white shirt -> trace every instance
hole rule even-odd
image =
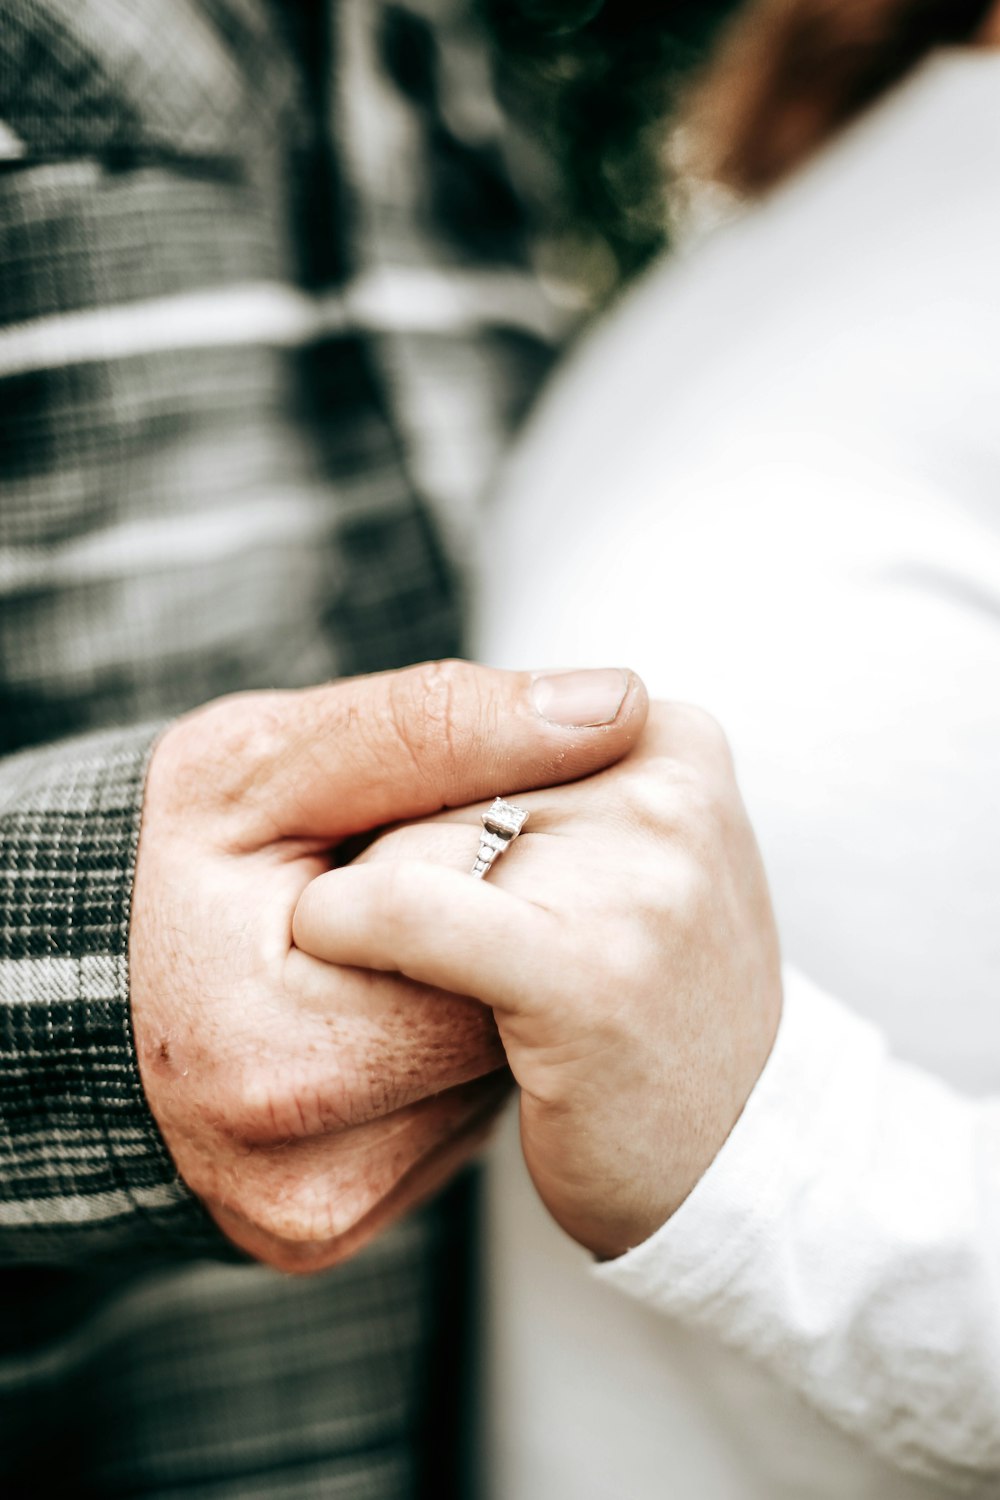
[[[726,1146],[679,1213],[647,1243],[595,1273],[534,1206],[509,1143],[495,1165],[491,1306],[494,1500],[653,1500],[897,1500],[957,1493],[1000,1494],[1000,427],[1000,54],[942,53],[769,202],[647,278],[582,351],[546,402],[499,495],[484,581],[482,655],[503,664],[541,667],[629,663],[659,696],[701,702],[723,721],[769,869],[787,964],[785,1014],[771,1060]]]

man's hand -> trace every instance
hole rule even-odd
[[[625,761],[579,785],[512,797],[531,812],[525,829],[484,882],[464,875],[477,845],[475,808],[388,833],[353,867],[322,876],[303,891],[294,919],[294,938],[302,950],[338,963],[365,965],[480,999],[493,1007],[510,1067],[522,1090],[521,1125],[525,1159],[544,1203],[563,1228],[588,1249],[609,1258],[644,1240],[670,1217],[709,1166],[734,1125],[770,1052],[781,1009],[779,950],[765,877],[722,733],[708,716],[686,707],[656,706],[641,746]]]
[[[490,1014],[478,1005],[393,976],[334,968],[292,946],[292,914],[304,888],[331,865],[331,851],[343,841],[386,824],[511,789],[583,776],[625,754],[640,733],[647,712],[644,690],[631,674],[612,671],[545,679],[446,662],[303,692],[243,695],[219,701],[174,724],[158,742],[148,776],[134,892],[130,944],[133,1021],[139,1062],[149,1103],[182,1176],[233,1241],[261,1259],[288,1271],[319,1269],[348,1255],[449,1176],[477,1144],[508,1086],[504,1058]]]

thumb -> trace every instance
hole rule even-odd
[[[444,661],[302,691],[239,695],[213,704],[185,721],[203,745],[212,744],[200,778],[201,794],[239,822],[233,834],[243,846],[292,836],[335,842],[393,821],[429,815],[445,807],[573,780],[610,765],[628,752],[645,724],[649,702],[642,682],[630,671],[615,668],[542,675],[502,671],[459,661]]]

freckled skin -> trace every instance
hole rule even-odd
[[[163,843],[159,853],[144,858],[137,873],[135,904],[142,936],[133,942],[133,977],[141,986],[169,940],[156,941],[165,924],[162,901],[150,912],[146,900],[152,889],[176,892],[168,920],[173,931],[196,932],[201,922],[216,940],[218,958],[203,961],[193,1002],[187,965],[172,966],[142,1010],[139,1057],[147,1092],[183,1177],[242,1246],[291,1270],[326,1264],[355,1249],[387,1222],[391,1208],[380,1206],[409,1179],[405,1202],[418,1201],[438,1174],[437,1154],[450,1142],[453,1171],[472,1149],[458,1137],[504,1094],[490,1076],[505,1060],[492,1022],[474,1003],[390,978],[380,982],[344,975],[336,1017],[330,1017],[330,970],[287,944],[290,911],[306,878],[322,867],[312,859],[299,868],[263,856],[253,862],[202,858],[196,876],[174,867]],[[238,940],[217,941],[226,912],[239,913]],[[337,1204],[331,1203],[331,1177],[337,1181]]]

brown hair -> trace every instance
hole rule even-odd
[[[571,280],[577,277],[599,294],[640,269],[663,246],[667,222],[663,144],[680,84],[708,57],[721,24],[733,15],[742,0],[473,0],[494,38],[499,88],[512,118],[518,119],[553,170],[541,207],[542,231],[558,243],[560,273]]]
[[[752,0],[727,29],[711,63],[689,96],[686,115],[688,143],[684,155],[697,175],[749,196],[771,187],[904,76],[936,46],[972,41],[997,0]]]

